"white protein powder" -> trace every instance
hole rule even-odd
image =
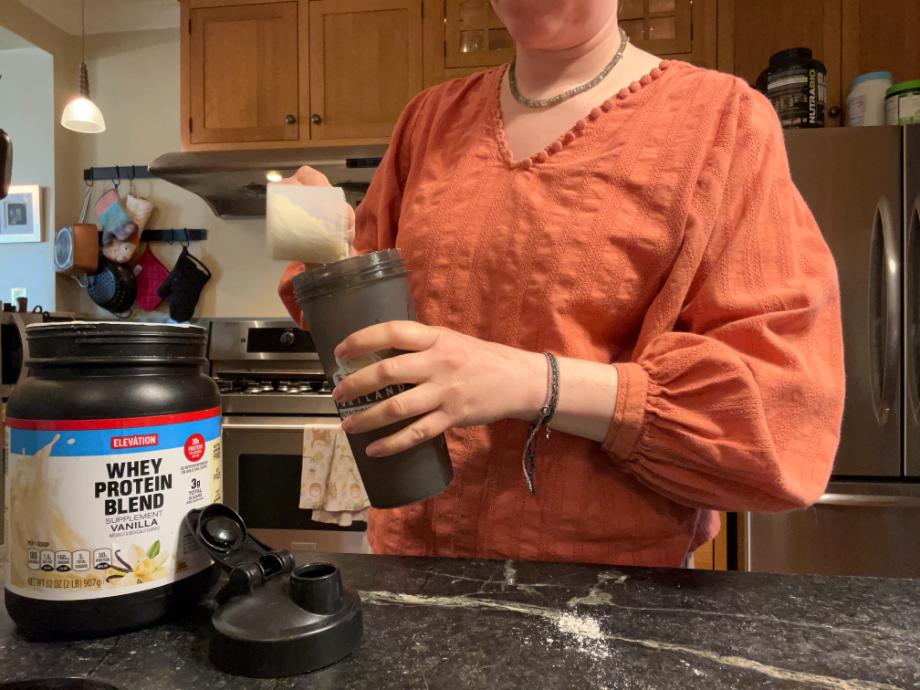
[[[344,258],[349,254],[346,239],[346,222],[344,194],[340,188],[315,188],[292,185],[269,185],[266,209],[266,231],[269,253],[273,258],[300,261],[307,263],[327,263]]]

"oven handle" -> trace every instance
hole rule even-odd
[[[308,425],[316,425],[312,422],[305,424],[301,422],[283,423],[268,423],[270,424],[255,422],[225,422],[221,425],[223,430],[243,430],[266,431],[277,431],[300,430],[304,429]],[[332,423],[328,426],[338,428],[339,423]]]
[[[920,497],[897,495],[876,495],[828,493],[821,496],[816,503],[822,505],[845,507],[900,508],[920,508]]]

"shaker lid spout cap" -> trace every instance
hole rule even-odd
[[[219,605],[212,618],[213,634],[210,641],[209,656],[212,663],[225,672],[250,677],[280,677],[301,674],[327,666],[350,654],[360,641],[363,629],[360,600],[357,593],[343,586],[341,572],[335,564],[319,562],[296,567],[293,554],[285,550],[274,550],[247,532],[243,518],[225,504],[213,504],[200,510],[190,511],[186,518],[197,541],[229,575],[228,583],[215,595]]]

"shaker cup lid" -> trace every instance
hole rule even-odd
[[[362,285],[374,280],[405,275],[406,271],[399,249],[386,249],[336,261],[310,269],[294,277],[293,282],[296,297],[298,301],[308,300],[319,296]]]
[[[250,677],[283,677],[309,672],[335,663],[352,652],[359,642],[363,630],[360,599],[355,591],[343,587],[341,572],[331,563],[317,562],[295,567],[294,556],[286,550],[274,550],[248,533],[242,518],[224,504],[213,504],[202,509],[190,511],[186,518],[196,539],[229,575],[228,583],[216,594],[218,607],[212,618],[213,634],[210,641],[209,656],[212,663],[225,672]]]

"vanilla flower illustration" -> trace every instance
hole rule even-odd
[[[120,563],[110,567],[105,581],[117,587],[123,587],[150,582],[167,576],[168,572],[164,567],[168,554],[160,551],[160,541],[156,540],[146,551],[136,544],[131,547],[133,555],[133,564],[127,562],[122,556],[120,550],[115,550],[115,559]]]

